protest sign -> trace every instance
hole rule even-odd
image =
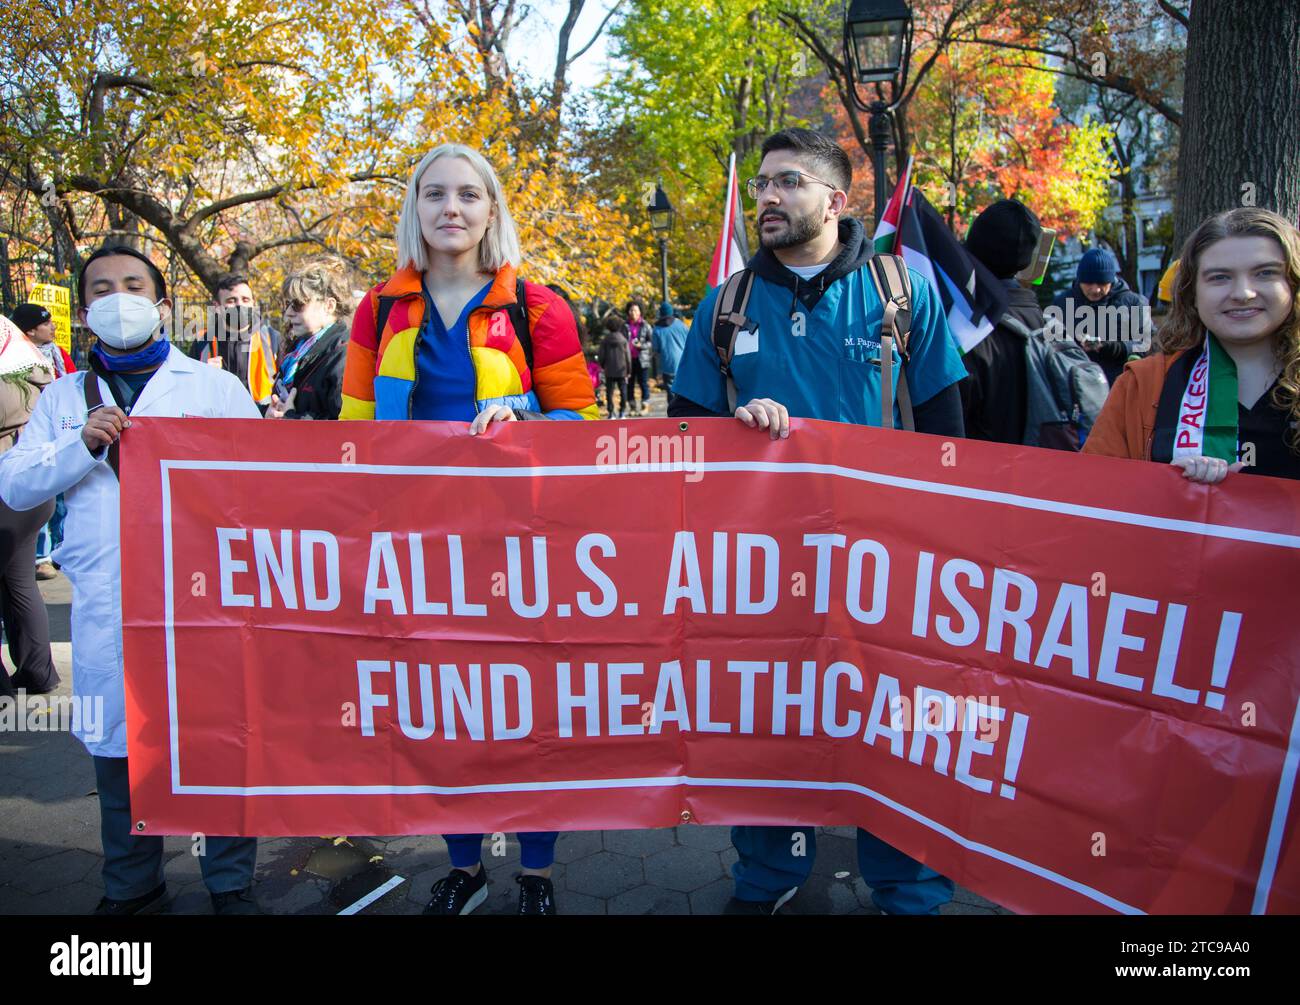
[[[48,310],[55,325],[55,343],[66,352],[71,352],[71,291],[65,286],[48,283],[38,283],[33,285],[30,296],[30,302],[41,304]]]
[[[1300,545],[1300,486],[1241,475],[1218,487],[1192,485],[1166,466],[800,420],[783,442],[725,420],[504,424],[477,438],[455,423],[287,423],[137,419],[123,437],[123,589],[132,805],[139,833],[284,834],[446,833],[716,824],[857,824],[995,901],[1020,911],[1300,912],[1300,858],[1289,822],[1298,748],[1300,624],[1291,611]]]

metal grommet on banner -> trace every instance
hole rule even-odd
[[[135,826],[136,831],[143,831],[147,824],[143,821],[138,821]]]
[[[690,823],[692,820],[692,813],[688,810],[684,810],[681,814],[681,819],[682,823]]]
[[[689,427],[689,423],[685,421],[681,421],[679,425],[679,430],[683,432],[687,431]]]

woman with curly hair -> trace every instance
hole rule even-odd
[[[1160,352],[1128,364],[1115,384],[1083,451],[1089,453],[1174,464],[1192,481],[1213,485],[1236,471],[1300,479],[1300,231],[1280,215],[1255,207],[1223,212],[1203,222],[1185,242],[1174,287],[1171,312],[1160,333]]]
[[[351,308],[351,285],[345,264],[334,256],[310,260],[297,266],[285,280],[282,289],[285,330],[284,348],[278,363],[271,403],[266,412],[266,418],[337,420],[342,404],[343,378],[350,332]]]

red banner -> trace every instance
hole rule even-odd
[[[141,832],[269,835],[438,833],[717,824],[859,825],[994,900],[1018,911],[1300,912],[1300,857],[1290,817],[1300,740],[1300,623],[1293,611],[1300,542],[1300,485],[1240,475],[1217,487],[1193,486],[1168,467],[799,420],[779,443],[729,420],[507,424],[477,438],[455,424],[136,420],[123,440],[123,603],[132,803]]]

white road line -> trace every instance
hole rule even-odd
[[[384,884],[369,893],[348,907],[338,912],[338,916],[354,915],[379,899],[404,881],[404,877],[394,876]]]

